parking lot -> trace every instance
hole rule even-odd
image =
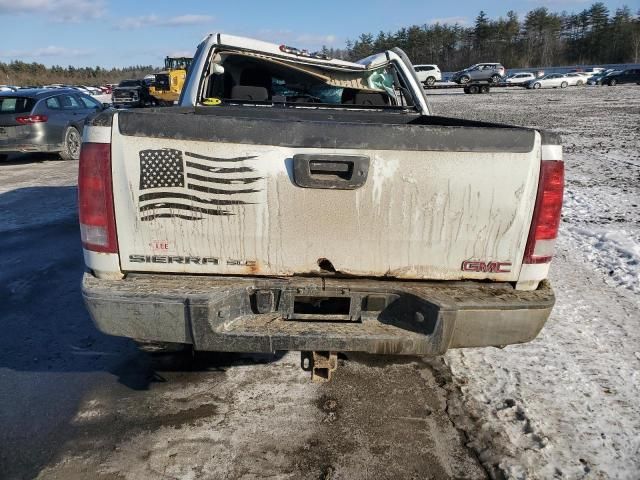
[[[0,351],[0,477],[9,479],[308,478],[629,478],[640,469],[639,406],[640,329],[639,286],[640,258],[640,86],[586,87],[553,90],[495,89],[488,95],[465,95],[460,89],[427,92],[435,114],[538,127],[562,133],[567,173],[564,216],[552,277],[559,302],[542,334],[533,343],[499,349],[451,351],[443,358],[394,358],[359,355],[344,356],[331,384],[314,385],[299,367],[300,355],[253,356],[222,354],[203,355],[192,367],[139,353],[131,341],[102,335],[92,325],[82,303],[79,287],[83,266],[76,211],[77,161],[63,161],[52,155],[14,155],[0,165],[0,297],[3,329]]]

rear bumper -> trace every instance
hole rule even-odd
[[[120,97],[112,96],[112,105],[118,107],[133,107],[144,106],[144,100],[138,97],[133,98],[128,96]]]
[[[34,152],[39,153],[58,152],[62,149],[60,145],[54,145],[30,143],[21,142],[3,143],[0,142],[0,153],[16,153],[14,152],[27,153]]]
[[[43,152],[60,151],[61,145],[53,145],[48,143],[49,139],[46,130],[45,124],[32,124],[13,128],[8,137],[0,138],[0,152],[4,153],[17,152]]]
[[[511,285],[470,282],[429,282],[304,278],[206,277],[176,275],[130,275],[121,280],[102,280],[86,272],[82,286],[84,299],[95,325],[105,333],[139,340],[193,344],[196,350],[243,352],[271,352],[281,350],[324,351],[357,351],[381,354],[435,355],[444,353],[448,348],[494,346],[526,342],[535,338],[548,318],[554,303],[554,296],[550,284],[544,280],[536,291],[516,291]],[[349,298],[342,321],[321,321],[316,317],[292,320],[291,317],[306,317],[296,312],[299,298],[319,297]]]

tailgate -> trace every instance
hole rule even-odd
[[[517,281],[533,210],[541,155],[540,134],[531,130],[504,128],[439,127],[416,125],[391,125],[224,119],[181,115],[146,115],[129,112],[114,116],[112,143],[114,197],[121,268],[125,271],[218,274],[289,275],[337,271],[348,275],[451,280],[467,278]]]

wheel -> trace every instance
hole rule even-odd
[[[501,76],[497,74],[495,74],[490,77],[491,84],[492,83],[496,84],[500,82],[501,78]]]
[[[466,75],[462,76],[461,76],[458,81],[459,84],[466,84],[470,81],[470,77]]]
[[[566,88],[568,85],[568,83],[566,82],[562,82],[560,86],[560,88]]]
[[[8,156],[8,154],[1,154],[0,152],[0,162],[2,162],[6,160],[7,160]]]
[[[609,86],[615,86],[617,84],[617,80],[615,79],[610,79],[608,83]]]
[[[60,157],[66,160],[78,160],[80,155],[81,141],[81,136],[79,130],[72,126],[69,126],[65,131],[63,143],[63,150],[59,153]]]
[[[480,92],[480,88],[476,85],[472,85],[468,87],[468,89],[470,94],[476,94]]]
[[[580,80],[578,82],[577,80],[576,86],[580,86],[584,85],[584,82]]]
[[[435,77],[431,76],[429,77],[428,77],[424,83],[428,86],[432,86],[435,82],[436,81]]]
[[[533,88],[535,89],[539,89],[541,88],[541,84],[538,82],[537,82],[533,84]]]
[[[485,94],[490,92],[490,87],[488,85],[484,85],[480,87],[480,92],[481,94]]]

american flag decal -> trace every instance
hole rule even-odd
[[[200,220],[210,215],[223,216],[233,215],[228,206],[243,205],[254,203],[247,200],[247,196],[260,191],[254,184],[262,179],[252,168],[243,164],[245,160],[257,158],[253,156],[229,158],[218,158],[172,149],[139,151],[140,167],[140,181],[139,210],[142,222],[162,218],[177,218],[187,220]]]

